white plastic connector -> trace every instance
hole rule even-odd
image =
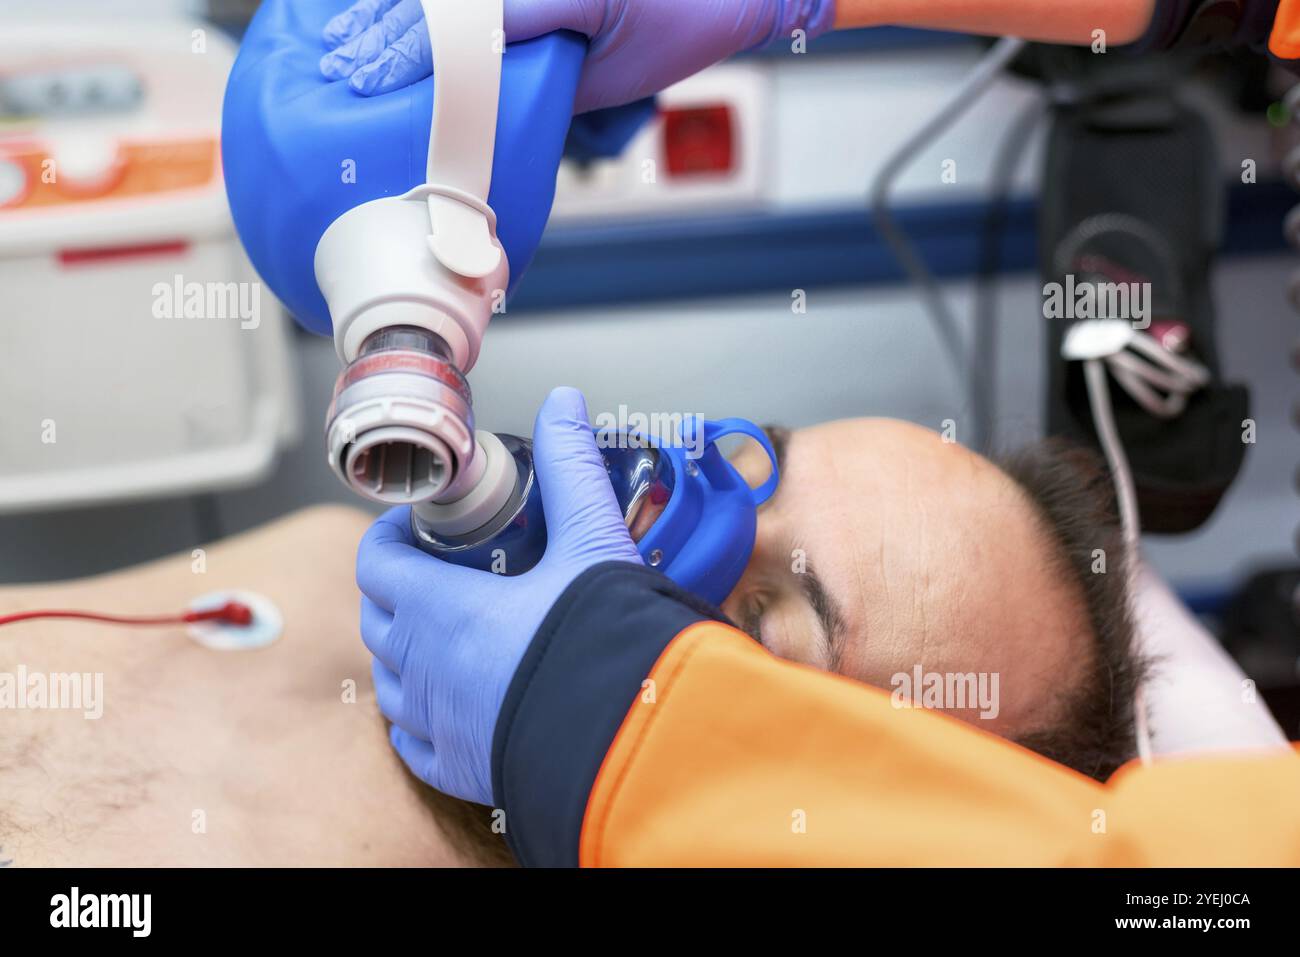
[[[1127,348],[1137,334],[1130,322],[1118,319],[1079,320],[1067,329],[1062,342],[1061,353],[1063,358],[1070,361],[1082,361],[1088,359],[1106,358],[1116,354]]]
[[[338,354],[345,363],[354,360],[363,341],[373,332],[391,325],[424,327],[447,342],[457,368],[467,373],[476,361],[486,326],[509,281],[509,265],[496,234],[496,216],[486,202],[491,183],[503,47],[503,0],[422,0],[437,70],[425,182],[400,197],[386,197],[365,203],[340,216],[324,233],[315,252],[315,274],[330,311]]]
[[[518,481],[518,470],[513,457],[495,434],[479,430],[475,435],[478,445],[476,460],[483,463],[482,471],[473,484],[462,496],[456,499],[420,503],[413,506],[424,525],[442,536],[460,536],[481,528],[494,518],[511,498]]]
[[[1177,354],[1157,342],[1148,332],[1134,328],[1129,322],[1117,319],[1081,320],[1066,330],[1061,349],[1062,357],[1069,361],[1104,361],[1114,377],[1136,402],[1157,418],[1174,418],[1182,413],[1190,395],[1209,384],[1211,377],[1208,369],[1198,361]]]
[[[329,306],[338,354],[345,363],[356,359],[362,343],[372,334],[386,327],[413,326],[426,329],[447,342],[454,365],[466,373],[475,363],[494,305],[508,284],[508,264],[503,254],[488,275],[476,278],[455,272],[431,252],[435,239],[430,222],[428,200],[434,188],[423,184],[401,197],[382,198],[357,206],[333,222],[319,241],[315,255],[315,270],[318,283]],[[495,217],[485,205],[481,206],[484,226],[495,242]]]

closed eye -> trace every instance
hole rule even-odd
[[[761,622],[764,609],[760,603],[752,599],[746,599],[742,604],[740,621],[736,622],[738,627],[761,645],[764,644],[761,632]]]

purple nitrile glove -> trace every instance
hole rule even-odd
[[[762,46],[802,29],[811,39],[833,28],[835,0],[505,0],[504,27],[507,42],[524,40],[558,30],[571,30],[589,37],[590,46],[574,105],[576,113],[629,103],[651,95],[735,53]],[[328,51],[321,61],[321,72],[331,80],[349,78],[352,89],[369,96],[403,87],[432,74],[431,46],[420,0],[359,0],[328,23],[323,34]]]
[[[497,718],[513,675],[544,617],[571,582],[591,566],[612,560],[642,563],[618,505],[580,393],[572,389],[555,389],[543,404],[535,423],[533,457],[547,530],[547,547],[541,562],[523,575],[509,577],[449,564],[419,550],[411,535],[408,506],[393,509],[377,520],[360,543],[356,579],[362,592],[361,637],[374,656],[372,671],[379,709],[392,724],[390,738],[398,753],[415,775],[443,793],[484,804],[492,803],[491,754]]]

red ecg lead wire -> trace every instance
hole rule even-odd
[[[123,616],[76,610],[51,610],[47,609],[27,611],[0,617],[0,626],[38,619],[72,619],[114,624],[146,626],[192,623],[206,621],[224,622],[239,627],[248,627],[254,618],[251,609],[243,603],[231,601],[220,607],[206,610],[191,610],[178,615],[148,616]]]

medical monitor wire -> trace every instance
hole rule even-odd
[[[1024,48],[1025,40],[1004,36],[986,53],[939,108],[886,159],[872,184],[870,195],[874,223],[913,284],[918,287],[942,345],[959,380],[964,380],[966,397],[976,422],[980,422],[978,377],[968,368],[968,351],[963,345],[959,324],[928,267],[894,220],[889,209],[890,191],[899,176],[928,145],[958,120],[1001,74],[1005,68]],[[987,436],[974,435],[970,444],[978,449]]]
[[[1135,329],[1126,346],[1108,355],[1083,359],[1083,371],[1094,425],[1114,483],[1121,530],[1127,558],[1128,590],[1131,597],[1138,566],[1141,528],[1135,483],[1117,426],[1110,394],[1108,370],[1123,390],[1146,411],[1157,418],[1170,419],[1181,414],[1190,395],[1210,382],[1209,370],[1191,357],[1176,355],[1143,330]],[[1140,683],[1135,698],[1135,722],[1139,757],[1145,764],[1152,760],[1151,736],[1143,689]],[[1162,398],[1157,390],[1167,394]]]
[[[1104,360],[1093,358],[1084,361],[1084,373],[1094,424],[1115,485],[1121,532],[1127,558],[1126,567],[1130,577],[1126,585],[1131,586],[1138,558],[1140,531],[1135,486],[1114,418]],[[1139,759],[1146,765],[1152,761],[1151,739],[1143,686],[1139,682],[1134,698],[1135,731]]]
[[[995,158],[989,201],[989,210],[982,228],[972,331],[970,370],[974,384],[976,433],[984,445],[976,450],[984,453],[994,446],[997,372],[998,368],[997,284],[1002,264],[1001,257],[1013,183],[1034,133],[1048,111],[1046,98],[1035,97],[1020,113],[1004,135]]]

